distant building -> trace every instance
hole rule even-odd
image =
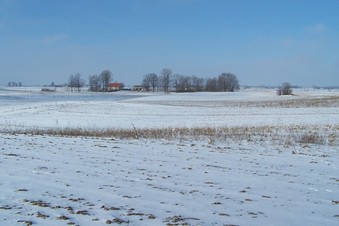
[[[113,91],[117,91],[122,90],[124,86],[123,83],[111,83],[109,84],[108,85],[107,90],[113,92]]]
[[[133,85],[132,91],[142,92],[146,90],[145,89],[143,86],[139,85],[135,85],[134,87]]]

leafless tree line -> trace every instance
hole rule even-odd
[[[13,82],[8,82],[8,87],[22,87],[22,82],[15,82],[11,81]]]
[[[103,91],[108,91],[108,86],[109,84],[112,80],[113,76],[111,72],[112,71],[107,70],[103,70],[100,75],[93,75],[89,76],[89,81],[90,91],[98,92]]]
[[[81,78],[81,74],[80,73],[76,73],[76,74],[73,75],[73,74],[69,76],[69,81],[68,85],[73,93],[74,90],[78,90],[76,91],[80,92],[80,89],[85,85],[85,81]]]
[[[239,90],[239,82],[237,78],[234,74],[230,73],[221,73],[218,77],[205,79],[194,76],[188,76],[176,74],[172,74],[172,70],[165,68],[160,72],[159,76],[154,73],[150,73],[145,75],[142,81],[142,84],[146,91],[153,91],[153,92],[161,90],[167,93],[171,90],[178,92],[200,92],[204,91],[213,92],[233,92]]]
[[[153,73],[146,74],[143,79],[142,84],[146,91],[151,91],[156,92],[154,91],[159,91],[159,89],[163,90],[166,93],[168,93],[171,87],[171,83],[173,76],[172,77],[172,72],[170,69],[166,68],[160,72],[159,77],[157,74]]]
[[[239,90],[239,82],[237,78],[234,74],[230,73],[221,73],[218,77],[205,79],[194,76],[188,76],[176,74],[172,73],[171,69],[165,68],[160,71],[159,75],[152,73],[146,74],[143,79],[142,84],[146,91],[154,91],[152,92],[161,91],[167,93],[171,91],[180,92],[199,92],[203,91],[216,92],[233,92]],[[113,78],[111,71],[107,70],[103,70],[99,75],[93,75],[89,76],[89,90],[96,92],[104,91],[108,91],[108,87]],[[79,93],[81,89],[85,84],[85,81],[81,77],[80,72],[75,74],[70,75],[68,85],[72,91],[77,90]]]
[[[100,75],[93,75],[89,76],[89,86],[90,91],[94,91],[97,92],[102,91],[106,91],[108,90],[108,86],[112,79],[112,73],[108,70],[103,70]],[[71,90],[72,92],[75,90],[79,92],[84,85],[85,87],[85,80],[83,79],[82,78],[80,73],[76,73],[69,76],[68,86]]]

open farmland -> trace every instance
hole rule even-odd
[[[134,225],[337,225],[339,221],[338,171],[339,153],[339,90],[296,90],[294,96],[276,96],[274,90],[244,90],[234,93],[149,94],[127,92],[104,94],[55,92],[51,93],[42,93],[37,89],[0,91],[1,137],[0,164],[2,168],[0,186],[0,220],[2,225],[104,225],[111,224]]]
[[[98,129],[113,129],[117,128],[132,129],[134,125],[137,129],[150,128],[169,128],[186,127],[190,128],[203,127],[265,126],[316,125],[316,126],[337,125],[339,121],[338,109],[339,105],[339,91],[296,91],[296,96],[276,96],[275,90],[248,90],[232,93],[211,93],[155,94],[129,93],[129,92],[101,94],[81,93],[65,93],[61,92],[55,93],[25,92],[0,92],[1,110],[0,126],[4,128],[8,127],[13,128],[75,128]]]

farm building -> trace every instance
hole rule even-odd
[[[122,90],[123,86],[123,83],[110,83],[108,86],[107,90],[110,91],[117,91]]]
[[[144,86],[140,85],[135,85],[134,87],[133,85],[132,91],[142,92],[146,90],[145,89]]]

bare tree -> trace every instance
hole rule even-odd
[[[75,77],[72,73],[69,77],[68,87],[69,86],[71,90],[71,92],[73,92],[73,90],[75,87]]]
[[[229,92],[233,92],[239,90],[239,82],[235,75],[230,73],[222,73],[218,78],[217,80],[219,89],[219,91]]]
[[[192,78],[189,76],[181,76],[179,79],[179,88],[178,92],[192,92]]]
[[[163,89],[165,93],[169,93],[169,89],[171,80],[172,71],[170,69],[166,68],[164,68],[160,73],[160,79]]]
[[[150,73],[145,75],[142,83],[144,87],[147,90],[145,91],[149,91],[151,87],[154,93],[157,89],[158,87],[158,76],[154,73]]]
[[[200,92],[203,91],[204,83],[204,79],[200,78],[196,77],[198,76],[193,76],[191,77],[192,85],[192,91],[196,92]]]
[[[292,93],[292,91],[291,84],[287,82],[284,82],[281,87],[278,88],[277,93],[279,95],[291,95]]]
[[[74,84],[77,89],[78,92],[80,92],[80,90],[85,84],[84,80],[81,78],[81,74],[80,73],[76,73],[74,76]]]
[[[171,77],[171,88],[172,86],[177,93],[179,89],[179,80],[181,76],[182,75],[177,74],[173,74]]]
[[[239,82],[237,78],[234,74],[230,73],[228,73],[227,76],[228,87],[227,91],[231,92],[238,91],[240,88]]]
[[[100,76],[96,75],[92,75],[90,76],[89,77],[89,81],[90,91],[99,92],[101,88],[101,81]]]
[[[156,89],[157,91],[158,85],[158,80],[159,80],[157,75],[155,73],[151,73],[150,75],[149,73],[150,80],[150,84],[152,88],[153,94],[155,91]]]
[[[148,93],[149,89],[150,91],[150,85],[151,87],[150,83],[150,79],[148,75],[149,74],[145,75],[142,81],[142,85]]]
[[[79,93],[82,87],[83,87],[85,83],[83,79],[81,78],[81,74],[79,73],[74,74],[76,75],[70,75],[69,80],[69,88],[70,86],[72,93],[75,88],[76,88]]]
[[[108,86],[112,79],[112,75],[111,71],[107,70],[103,70],[105,71],[101,72],[100,77],[102,85],[103,92],[104,91],[108,91]]]
[[[210,92],[214,92],[218,91],[218,83],[216,78],[210,78],[208,79],[207,79],[206,83],[205,90]]]

